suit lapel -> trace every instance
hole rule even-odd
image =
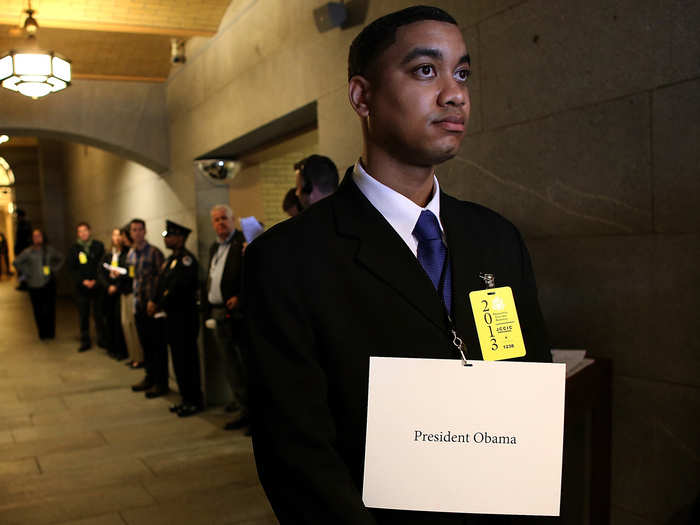
[[[411,304],[424,316],[442,330],[447,328],[444,309],[441,300],[428,277],[413,254],[393,228],[362,194],[350,177],[345,176],[334,198],[334,211],[338,234],[360,240],[355,262],[390,286],[396,293]]]
[[[475,221],[465,217],[463,203],[441,192],[441,218],[447,240],[452,272],[452,316],[459,334],[467,345],[468,359],[481,359],[481,353],[475,329],[472,310],[469,301],[469,293],[474,290],[483,289],[485,284],[479,279],[479,272],[487,270],[479,266],[483,259],[483,233],[479,231]]]

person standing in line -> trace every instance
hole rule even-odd
[[[283,200],[282,207],[284,212],[290,217],[294,217],[298,215],[301,211],[301,205],[297,196],[296,195],[296,187],[289,190],[286,194]]]
[[[181,403],[170,406],[170,411],[181,417],[188,417],[201,411],[203,406],[197,338],[200,324],[197,302],[199,287],[199,269],[197,260],[192,253],[185,248],[185,242],[191,230],[168,219],[163,234],[166,246],[172,253],[161,270],[158,281],[158,289],[155,300],[157,312],[163,312],[165,316],[167,339],[171,351],[172,361],[181,398]]]
[[[338,187],[339,178],[337,168],[332,160],[328,157],[314,154],[298,162],[294,166],[296,177],[296,194],[302,211],[308,209],[310,206],[334,193]]]
[[[123,333],[129,356],[128,366],[133,369],[143,368],[144,364],[143,350],[141,346],[135,324],[134,313],[133,283],[134,267],[128,263],[128,257],[132,246],[132,242],[128,225],[120,230],[120,237],[121,251],[119,257],[119,267],[126,269],[128,273],[120,275],[118,282],[120,297],[120,315]]]
[[[19,255],[23,250],[32,245],[32,231],[31,222],[26,218],[26,214],[24,210],[18,207],[15,211],[16,221],[17,219],[16,228],[14,250],[15,256]],[[25,277],[18,269],[18,283],[17,290],[26,290],[27,286],[25,281]]]
[[[60,269],[65,261],[63,255],[49,245],[45,236],[40,229],[35,229],[32,233],[33,244],[17,256],[14,262],[15,267],[25,276],[39,337],[42,340],[55,338],[55,316],[56,288],[55,275]]]
[[[167,348],[164,316],[157,315],[155,302],[159,272],[164,263],[164,256],[158,248],[149,244],[145,239],[146,233],[145,221],[141,219],[132,219],[129,228],[133,243],[128,259],[128,264],[134,267],[133,289],[134,303],[134,318],[140,342],[144,352],[145,376],[142,381],[132,386],[134,392],[144,391],[147,398],[154,398],[167,394],[168,388]]]
[[[4,233],[0,232],[0,278],[2,278],[3,273],[7,273],[8,276],[13,274],[9,261],[9,248],[7,240]]]
[[[68,264],[75,283],[76,300],[78,308],[80,321],[80,338],[81,342],[78,352],[83,352],[91,349],[90,324],[90,312],[91,308],[95,323],[98,346],[106,348],[104,321],[101,309],[101,287],[97,279],[99,267],[105,252],[104,245],[98,240],[92,238],[90,225],[86,222],[82,222],[77,225],[77,240],[71,247]]]
[[[248,414],[247,376],[242,358],[243,332],[243,319],[239,297],[241,289],[243,253],[246,243],[243,233],[235,228],[235,217],[229,205],[221,204],[213,207],[210,213],[213,228],[217,236],[217,241],[212,244],[209,251],[210,259],[205,297],[205,310],[207,317],[215,321],[214,339],[225,369],[226,376],[239,409],[238,415],[224,426],[227,431],[248,427]],[[236,408],[231,405],[231,412]]]
[[[17,208],[15,212],[17,221],[16,228],[14,252],[18,256],[23,250],[33,244],[33,233],[30,221],[26,217],[26,213],[22,208]]]
[[[110,251],[105,253],[101,261],[98,273],[98,279],[102,293],[102,310],[103,314],[108,355],[114,359],[121,360],[127,358],[127,350],[121,324],[121,312],[119,282],[121,275],[119,271],[119,257],[122,251],[120,229],[116,228],[112,230]]]

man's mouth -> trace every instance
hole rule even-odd
[[[440,127],[448,131],[457,132],[464,132],[465,128],[465,121],[464,117],[455,115],[451,115],[438,119],[434,123]]]

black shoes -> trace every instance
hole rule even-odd
[[[178,417],[188,417],[198,413],[202,411],[202,407],[198,405],[183,404],[177,412]]]
[[[90,349],[91,348],[91,344],[87,343],[83,343],[78,349],[77,351],[82,353]]]
[[[229,422],[224,425],[224,430],[235,430],[243,428],[249,426],[250,422],[247,416],[242,416]]]
[[[168,387],[166,386],[153,385],[152,387],[145,391],[145,397],[149,399],[160,397],[167,394],[169,391]]]
[[[147,379],[145,379],[140,382],[134,385],[132,385],[132,391],[137,392],[145,391],[151,389],[153,386],[152,382],[151,384]]]
[[[169,411],[172,413],[176,413],[180,411],[184,405],[182,404],[174,404],[169,407]]]

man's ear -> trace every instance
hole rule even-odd
[[[354,75],[349,81],[349,86],[348,91],[350,103],[353,108],[358,115],[363,118],[367,118],[369,114],[370,83],[366,78],[359,75]]]

